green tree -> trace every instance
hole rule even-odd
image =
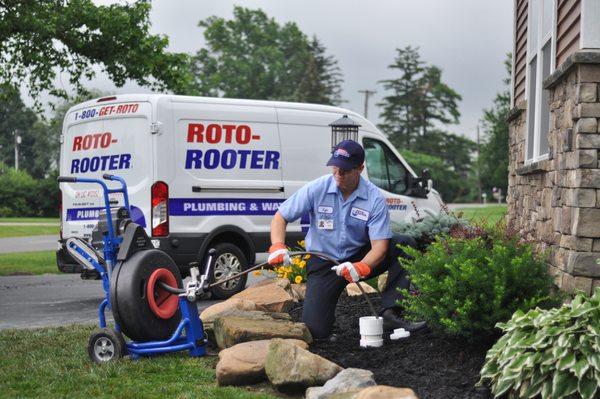
[[[185,53],[167,53],[168,38],[161,35],[151,35],[149,15],[151,7],[150,2],[145,0],[103,6],[94,4],[93,0],[72,0],[68,1],[50,0],[26,1],[22,0],[10,1],[0,0],[0,83],[9,84],[17,88],[22,84],[26,85],[39,107],[39,94],[44,90],[55,96],[66,98],[68,89],[54,86],[58,73],[67,74],[70,83],[80,92],[84,92],[83,79],[90,79],[95,75],[94,66],[99,64],[102,69],[117,86],[121,86],[129,79],[141,85],[178,92],[187,87],[189,76],[189,58]]]
[[[235,6],[233,19],[229,20],[214,16],[200,22],[199,26],[204,28],[206,47],[199,50],[193,58],[192,68],[195,79],[188,89],[188,94],[225,97],[295,101],[335,104],[340,102],[339,94],[341,90],[341,74],[336,60],[331,56],[326,56],[324,46],[315,38],[311,42],[295,23],[278,24],[273,18],[269,18],[262,10],[254,10]]]
[[[383,121],[380,126],[385,131],[392,142],[399,148],[414,149],[419,136],[425,136],[436,122],[443,124],[458,123],[460,115],[458,108],[458,102],[463,98],[441,80],[442,71],[438,67],[428,65],[421,59],[417,48],[408,46],[402,49],[398,48],[395,60],[388,68],[399,73],[399,77],[380,81],[383,85],[385,90],[389,92],[378,105],[383,109],[380,116]]]
[[[333,104],[338,105],[344,102],[341,97],[341,91],[342,75],[337,60],[332,55],[326,55],[326,49],[314,35],[309,45],[310,55],[307,61],[304,77],[296,89],[296,97],[301,101],[320,104]]]
[[[30,109],[26,107],[22,100],[19,91],[8,84],[0,85],[0,161],[10,166],[14,167],[15,163],[15,135],[21,136],[22,141],[19,147],[20,151],[19,157],[20,167],[28,169],[28,162],[34,157],[30,150],[35,139],[33,128],[38,121],[36,114]]]
[[[483,189],[489,192],[494,187],[501,188],[503,193],[507,193],[508,181],[509,147],[509,133],[508,124],[506,118],[510,109],[510,89],[511,61],[512,57],[509,52],[504,63],[507,71],[507,75],[503,80],[504,86],[502,90],[496,94],[492,107],[484,110],[483,123],[483,143],[480,148],[480,158],[478,162],[480,169],[481,180]]]
[[[445,202],[468,202],[473,200],[477,194],[475,191],[476,186],[473,174],[468,171],[467,172],[454,170],[445,160],[438,156],[407,150],[402,150],[401,154],[419,175],[423,169],[428,169],[431,173],[433,182],[433,186],[440,194]]]

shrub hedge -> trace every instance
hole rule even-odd
[[[33,217],[40,216],[51,217],[58,216],[59,192],[58,184],[56,180],[57,174],[53,173],[46,178],[37,180],[33,178],[25,171],[19,171],[0,165],[0,217]]]
[[[495,334],[494,326],[499,322],[507,321],[518,309],[526,311],[540,304],[553,305],[557,301],[552,295],[552,279],[548,274],[543,258],[535,253],[531,244],[521,242],[517,237],[495,231],[478,237],[462,234],[455,237],[446,235],[437,238],[424,253],[412,248],[403,248],[413,258],[407,260],[401,259],[410,276],[413,285],[416,291],[405,291],[400,304],[408,313],[416,318],[427,321],[430,328],[452,335],[473,339],[484,339]]]

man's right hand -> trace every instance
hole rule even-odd
[[[281,264],[291,264],[291,259],[287,247],[284,243],[279,242],[271,245],[269,249],[269,254],[268,261],[269,265],[273,266],[277,266]]]

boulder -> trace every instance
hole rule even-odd
[[[212,324],[216,318],[239,311],[253,311],[257,309],[256,303],[245,299],[231,298],[225,301],[215,304],[203,310],[199,316],[204,324]]]
[[[244,317],[228,317],[217,318],[213,324],[213,328],[216,344],[221,349],[229,348],[239,343],[260,340],[275,338],[285,338],[298,339],[308,343],[312,342],[312,337],[307,327],[302,323],[297,323],[286,320],[278,319],[252,319]]]
[[[360,389],[376,385],[373,373],[368,370],[353,368],[349,368],[343,370],[332,379],[326,382],[324,386],[320,387],[312,387],[307,389],[305,399],[329,399],[333,394],[352,393],[357,393]]]
[[[250,301],[230,298],[229,300],[211,306],[203,311],[200,315],[205,332],[210,342],[216,342],[214,332],[214,320],[218,318],[227,317],[239,317],[256,320],[291,320],[290,316],[286,313],[272,313],[256,310],[256,305]]]
[[[362,295],[362,293],[358,287],[356,283],[351,283],[346,286],[346,292],[348,296],[358,296]],[[359,283],[363,289],[367,294],[374,293],[378,293],[375,289],[365,282],[359,282]]]
[[[289,280],[285,278],[275,277],[273,278],[268,278],[264,280],[258,282],[247,288],[249,288],[262,287],[273,284],[289,292],[291,287],[291,284]]]
[[[287,287],[291,292],[289,280],[285,279],[276,279],[274,283],[265,284],[259,283],[246,289],[231,297],[237,299],[246,300],[256,303],[257,309],[270,312],[286,312],[290,310],[295,302],[294,298],[291,293],[280,285],[286,285],[282,280],[287,281]]]
[[[370,387],[363,390],[359,392],[355,399],[419,399],[413,390],[408,388],[398,388],[382,385]]]
[[[303,301],[305,297],[306,290],[306,286],[305,282],[300,284],[291,284],[291,289],[292,295],[296,301]]]
[[[381,292],[383,292],[387,286],[388,272],[385,272],[378,277],[377,286],[378,290]]]
[[[219,361],[216,367],[216,371],[217,383],[222,386],[229,385],[247,385],[257,383],[266,379],[265,368],[265,363],[268,351],[270,340],[261,340],[259,341],[244,342],[223,350],[219,354]],[[291,339],[287,341],[304,349],[308,349],[308,344],[303,341]]]
[[[265,365],[265,372],[270,382],[277,388],[281,390],[289,390],[300,391],[312,386],[322,385],[342,371],[342,368],[336,364],[328,360],[281,339],[273,339],[270,344]]]

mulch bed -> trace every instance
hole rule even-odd
[[[340,298],[336,312],[336,326],[334,332],[339,337],[336,342],[316,342],[311,345],[311,351],[332,361],[345,368],[354,367],[373,371],[377,384],[412,388],[421,399],[452,398],[475,398],[479,399],[492,397],[487,388],[475,387],[487,350],[492,346],[493,341],[474,344],[462,340],[439,336],[430,332],[422,332],[405,339],[393,341],[389,339],[389,334],[384,334],[384,345],[380,348],[360,348],[359,343],[360,338],[358,322],[358,317],[370,315],[368,305],[362,297],[349,297],[344,293]],[[301,316],[301,308],[296,308],[290,312],[294,320],[298,321]],[[372,293],[371,298],[375,306],[379,306],[379,296]]]

